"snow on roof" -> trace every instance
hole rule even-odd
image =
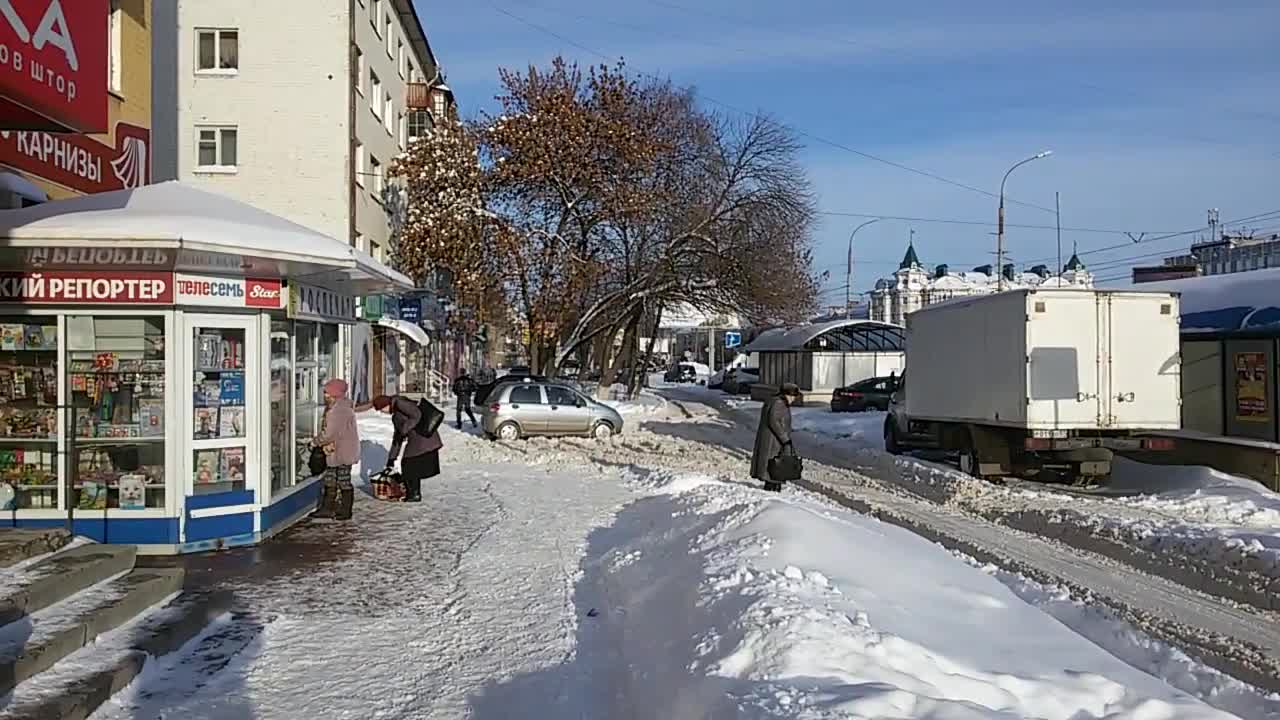
[[[862,319],[842,319],[828,322],[803,325],[790,328],[775,329],[763,333],[744,348],[744,352],[756,352],[793,351],[805,349],[807,344],[822,335],[843,329],[853,332],[883,330],[895,331],[900,334],[903,330],[900,326],[881,322]]]
[[[1181,328],[1183,332],[1227,332],[1250,329],[1280,329],[1280,267],[1244,272],[1139,284],[1134,289],[1180,293]]]
[[[0,238],[21,241],[162,241],[186,249],[237,254],[255,254],[281,259],[301,259],[349,266],[355,260],[352,248],[345,243],[239,201],[172,181],[130,190],[121,190],[50,202],[27,208],[0,212]]]

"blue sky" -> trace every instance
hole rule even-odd
[[[1147,237],[1204,226],[1206,208],[1218,207],[1224,222],[1280,209],[1280,59],[1274,36],[1280,25],[1280,2],[1156,0],[1045,2],[910,0],[895,2],[668,0],[506,0],[463,2],[416,0],[427,34],[467,117],[495,106],[498,68],[544,64],[557,53],[586,65],[621,56],[635,72],[661,75],[697,89],[708,108],[723,112],[765,111],[803,133],[805,161],[823,212],[992,222],[991,226],[886,219],[859,232],[855,246],[855,290],[864,290],[897,266],[912,228],[922,261],[969,267],[993,260],[995,198],[870,159],[867,154],[994,194],[1007,167],[1044,148],[1055,154],[1021,168],[1010,178],[1007,197],[1051,210],[1058,190],[1064,227],[1147,232]],[[1186,248],[1188,236],[1098,251],[1131,242],[1123,233],[1063,232],[1065,254],[1074,240],[1101,278],[1124,274],[1131,263],[1158,262],[1158,254]],[[816,235],[817,269],[832,272],[823,301],[842,302],[848,234],[862,218],[825,213]],[[1011,259],[1024,267],[1056,257],[1054,231],[1009,227],[1005,239]],[[1008,223],[1053,226],[1053,213],[1007,201]],[[1280,230],[1279,218],[1258,224],[1259,229]]]

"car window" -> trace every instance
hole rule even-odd
[[[525,385],[512,388],[510,394],[510,402],[514,404],[542,404],[541,392],[539,386],[531,386]]]
[[[552,386],[548,386],[545,388],[548,404],[560,406],[572,406],[577,404],[577,395],[567,388]]]

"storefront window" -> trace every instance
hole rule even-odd
[[[278,492],[295,484],[290,464],[291,455],[290,416],[292,409],[290,394],[293,381],[290,359],[291,323],[287,321],[273,321],[271,326],[270,347],[270,378],[269,397],[270,407],[269,456],[272,493]]]
[[[247,413],[246,402],[246,364],[245,331],[241,329],[217,328],[194,328],[193,360],[193,423],[194,467],[193,490],[196,495],[244,490],[245,486],[246,449],[245,445]]]
[[[163,317],[85,316],[68,316],[66,320],[67,356],[71,404],[69,419],[73,426],[75,439],[69,462],[75,494],[74,507],[84,510],[115,508],[128,510],[165,507],[165,326]]]
[[[56,466],[58,385],[57,322],[55,317],[17,317],[0,317],[0,501],[0,509],[27,508],[50,509],[57,507],[58,485]]]
[[[320,430],[324,410],[323,395],[323,385],[330,379],[339,376],[338,329],[336,325],[296,322],[294,326],[296,354],[294,392],[296,430],[295,439],[295,463],[297,480],[309,478],[308,462],[310,441]]]

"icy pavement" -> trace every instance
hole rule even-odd
[[[835,718],[839,717],[1018,718],[1226,718],[1174,686],[1250,718],[1273,717],[1278,701],[1191,660],[1169,662],[1176,652],[1106,614],[1060,622],[1019,599],[1015,584],[896,527],[861,516],[801,490],[769,495],[745,483],[743,457],[731,450],[639,431],[606,446],[583,440],[538,440],[502,446],[448,430],[444,475],[431,481],[422,505],[385,504],[361,496],[354,524],[315,523],[290,532],[275,546],[308,559],[279,574],[223,581],[236,595],[236,609],[175,659],[150,665],[139,679],[96,715],[96,720],[360,718]],[[360,422],[370,465],[389,434],[383,418],[365,415]],[[1112,638],[1106,651],[1070,630]],[[1168,671],[1171,685],[1145,674]]]

